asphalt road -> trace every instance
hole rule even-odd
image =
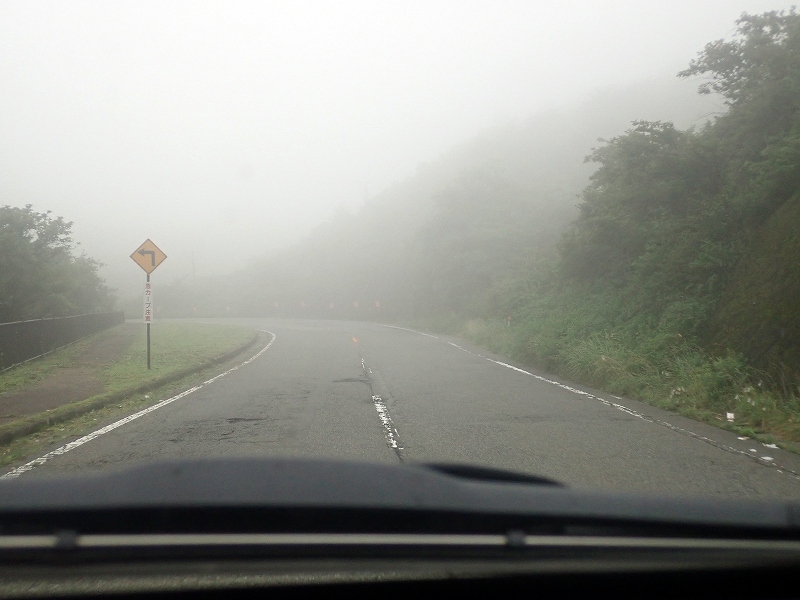
[[[664,411],[558,380],[554,377],[515,365],[459,340],[368,323],[263,319],[238,322],[275,334],[273,344],[256,359],[185,396],[38,465],[21,477],[82,472],[152,460],[228,456],[296,456],[341,458],[382,462],[421,461],[472,463],[545,475],[574,487],[686,495],[800,499],[800,457]]]

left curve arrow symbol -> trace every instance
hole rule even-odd
[[[149,254],[151,259],[151,266],[155,266],[155,252],[142,249],[138,251],[139,254],[143,256]]]

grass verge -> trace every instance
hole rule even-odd
[[[0,427],[0,444],[8,444],[19,438],[41,431],[112,404],[122,402],[131,396],[144,395],[149,399],[152,392],[230,359],[256,342],[257,335],[246,328],[213,324],[179,323],[159,323],[152,340],[152,370],[145,369],[146,355],[144,331],[136,335],[127,348],[118,359],[96,367],[93,374],[103,382],[104,392],[79,401],[66,404],[45,412],[23,417]],[[9,381],[0,381],[5,389],[15,390],[27,384],[33,384],[49,376],[56,376],[58,368],[81,364],[81,358],[114,332],[102,332],[42,359],[41,363],[31,363],[9,372]]]
[[[239,345],[252,338],[253,332],[246,328],[221,324],[202,324],[186,322],[157,322],[151,326],[151,370],[146,370],[146,335],[144,326],[133,323],[123,324],[88,337],[36,360],[18,366],[0,375],[0,394],[13,392],[36,383],[54,374],[60,369],[72,367],[82,363],[81,358],[121,328],[133,328],[136,332],[124,355],[118,360],[103,366],[96,373],[102,380],[108,391],[115,391],[157,379],[167,373],[202,363]]]
[[[202,324],[187,322],[156,322],[151,328],[151,370],[146,370],[146,341],[145,328],[140,326],[138,335],[122,358],[103,368],[100,376],[107,388],[107,392],[126,390],[183,370],[200,366],[254,339],[253,331],[244,327],[219,324]]]

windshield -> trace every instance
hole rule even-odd
[[[0,29],[0,439],[4,479],[73,476],[178,460],[255,457],[346,459],[388,465],[426,463],[466,465],[526,473],[582,490],[730,499],[800,499],[800,236],[800,16],[781,1],[609,2],[5,2]]]

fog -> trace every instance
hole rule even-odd
[[[74,238],[88,254],[107,264],[101,274],[122,293],[139,289],[144,273],[127,257],[146,238],[151,238],[170,257],[153,276],[166,281],[192,273],[198,276],[229,272],[302,238],[342,207],[353,211],[384,189],[415,174],[418,166],[494,127],[527,119],[543,111],[577,105],[600,90],[674,76],[710,41],[731,35],[738,15],[789,7],[774,0],[705,0],[701,2],[294,2],[5,2],[0,9],[0,203],[51,211],[74,222]],[[698,82],[681,82],[694,90]]]

